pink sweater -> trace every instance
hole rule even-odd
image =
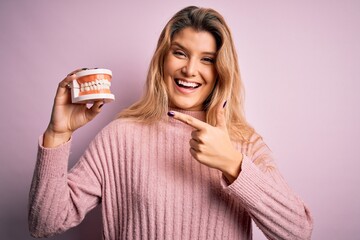
[[[312,218],[308,209],[300,199],[290,189],[281,176],[273,161],[270,150],[259,136],[254,134],[251,139],[251,143],[235,144],[238,150],[244,154],[241,173],[231,185],[227,185],[220,172],[202,165],[190,156],[189,149],[189,141],[192,128],[166,116],[164,120],[152,125],[144,125],[121,119],[113,121],[98,134],[76,165],[68,172],[68,163],[71,141],[53,149],[42,148],[41,137],[38,153],[38,157],[30,192],[29,225],[31,233],[36,238],[60,233],[79,224],[90,210],[101,203],[103,220],[103,239],[207,239],[252,239],[251,218],[269,239],[310,239],[312,230]],[[204,120],[204,112],[184,112],[200,119]]]

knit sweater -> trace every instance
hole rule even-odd
[[[202,240],[223,239],[252,239],[251,218],[269,239],[309,239],[312,231],[312,219],[309,210],[299,198],[290,189],[281,176],[273,160],[271,152],[260,136],[255,133],[247,143],[234,143],[235,147],[244,154],[239,177],[229,185],[220,171],[201,164],[191,156],[189,149],[192,127],[173,119],[165,117],[162,121],[152,124],[143,124],[124,119],[117,119],[110,123],[96,136],[80,159],[69,172],[68,163],[71,141],[57,147],[49,149],[42,147],[42,138],[40,136],[37,160],[29,197],[29,226],[32,236],[37,237],[49,236],[60,233],[79,224],[89,211],[101,203],[103,227],[103,239],[198,239]],[[204,112],[187,112],[184,112],[204,121]]]

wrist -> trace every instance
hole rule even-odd
[[[43,140],[43,147],[48,148],[53,148],[65,143],[69,141],[72,135],[72,132],[58,133],[49,128],[48,127],[44,133]]]
[[[222,172],[223,172],[224,177],[227,179],[229,183],[231,183],[236,180],[239,175],[241,171],[241,166],[243,158],[243,154],[242,154],[239,152],[235,151],[231,156],[232,156],[230,160],[227,165]]]

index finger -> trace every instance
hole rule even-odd
[[[169,113],[167,114],[171,117],[193,127],[198,130],[202,130],[206,128],[207,128],[208,124],[189,115],[182,113],[174,111],[167,112]]]
[[[66,94],[66,90],[68,89],[68,84],[72,82],[72,81],[76,79],[76,73],[80,71],[88,69],[89,68],[80,68],[82,69],[77,69],[68,74],[59,84],[58,87],[57,94]]]

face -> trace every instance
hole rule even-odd
[[[203,31],[196,31],[192,28],[188,27],[183,29],[174,35],[172,40],[171,47],[165,58],[164,69],[164,79],[167,87],[170,107],[179,108],[185,110],[202,110],[204,101],[205,101],[212,91],[215,85],[217,74],[215,66],[216,54],[216,42],[214,37],[209,32]]]

